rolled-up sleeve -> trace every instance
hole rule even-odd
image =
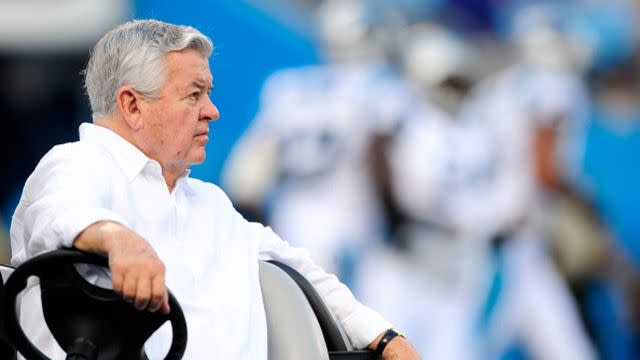
[[[81,157],[71,155],[71,151],[86,151],[79,146],[55,147],[44,157],[26,182],[20,201],[12,220],[11,232],[12,250],[12,263],[16,265],[35,255],[61,247],[70,247],[77,236],[91,224],[101,221],[114,221],[126,225],[124,219],[107,208],[108,199],[105,195],[108,190],[109,175],[100,169],[100,159],[92,158],[89,153]]]

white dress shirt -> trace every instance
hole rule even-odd
[[[259,281],[258,260],[274,259],[286,263],[301,272],[316,288],[348,335],[354,346],[362,348],[391,325],[371,309],[357,302],[346,286],[314,264],[307,251],[289,246],[269,229],[259,224],[247,222],[234,208],[224,192],[214,185],[184,176],[179,179],[173,191],[169,192],[158,163],[148,158],[134,146],[110,130],[86,122],[80,126],[80,141],[56,146],[43,158],[27,181],[11,225],[12,264],[18,265],[33,256],[61,247],[70,247],[78,234],[93,223],[104,220],[119,222],[139,234],[149,242],[166,265],[166,284],[176,297],[185,313],[189,335],[184,359],[267,359],[267,329]],[[24,294],[21,306],[20,320],[27,334],[40,349],[54,359],[63,359],[64,355],[45,327],[39,302],[39,287],[31,282]],[[145,345],[150,359],[164,358],[171,339],[169,327],[166,323]],[[108,275],[91,273],[88,280],[104,286],[110,286]]]

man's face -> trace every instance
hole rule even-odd
[[[157,98],[145,101],[143,116],[144,125],[140,132],[140,141],[145,154],[160,163],[165,171],[181,173],[190,166],[205,161],[205,147],[209,139],[209,122],[219,119],[219,112],[209,97],[212,85],[212,77],[207,59],[194,49],[186,49],[181,51],[168,53],[164,58],[165,62],[166,80]]]

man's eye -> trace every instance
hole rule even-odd
[[[199,92],[195,92],[191,94],[190,95],[189,97],[194,99],[198,99],[200,94]]]

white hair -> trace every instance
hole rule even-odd
[[[89,98],[94,120],[113,114],[116,108],[116,93],[119,88],[125,85],[129,85],[144,96],[150,98],[154,98],[163,86],[165,78],[164,57],[167,53],[191,48],[200,52],[207,59],[213,51],[213,45],[210,39],[195,28],[167,23],[156,20],[133,20],[120,25],[103,36],[94,47],[91,53],[85,74],[85,85]]]

